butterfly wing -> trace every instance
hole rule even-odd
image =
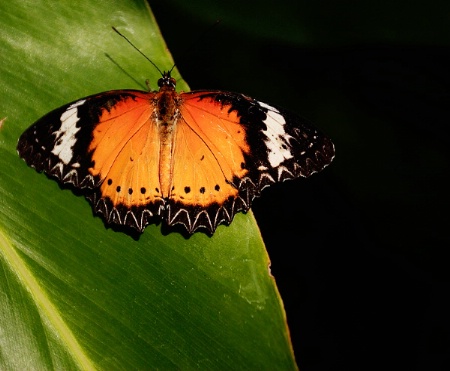
[[[155,94],[131,90],[108,92],[84,98],[53,111],[36,122],[21,135],[17,147],[19,154],[29,165],[54,177],[62,184],[72,183],[73,187],[87,189],[86,196],[91,202],[95,211],[102,214],[107,222],[128,225],[142,231],[150,218],[160,213],[163,202],[159,184],[159,138],[155,125],[149,124],[153,113],[153,107],[150,103]]]
[[[321,170],[331,162],[334,156],[334,145],[328,138],[302,119],[280,108],[274,107],[240,94],[224,92],[197,91],[181,94],[182,100],[180,107],[181,118],[177,124],[174,153],[173,176],[173,185],[167,208],[167,224],[183,224],[190,233],[199,228],[205,228],[212,234],[220,223],[229,224],[237,212],[248,210],[254,197],[259,196],[261,190],[270,184],[298,177],[307,177]]]

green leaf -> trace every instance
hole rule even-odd
[[[144,1],[90,1],[65,2],[13,0],[1,3],[0,66],[0,267],[0,368],[13,370],[32,369],[164,369],[171,368],[234,369],[296,369],[282,303],[269,268],[270,263],[252,214],[238,214],[230,227],[220,226],[212,238],[198,232],[187,239],[177,233],[162,233],[160,226],[150,225],[139,239],[105,227],[101,219],[94,216],[87,201],[30,168],[18,156],[15,149],[19,135],[37,119],[49,111],[78,98],[106,90],[129,88],[145,89],[145,79],[155,83],[160,76],[157,70],[110,29],[113,25],[125,34],[164,71],[174,65],[150,10]],[[180,89],[188,89],[176,71]]]

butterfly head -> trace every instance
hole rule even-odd
[[[174,92],[176,85],[176,79],[172,77],[170,71],[163,73],[161,78],[158,81],[158,87],[161,89],[169,90],[173,90]]]

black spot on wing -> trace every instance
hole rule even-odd
[[[85,195],[91,204],[95,214],[100,215],[104,221],[106,225],[111,226],[111,225],[115,228],[119,227],[131,228],[141,234],[149,223],[159,223],[162,219],[162,214],[165,206],[165,202],[162,198],[154,202],[143,205],[133,206],[129,207],[122,204],[116,205],[107,197],[103,197],[99,189],[98,188]]]

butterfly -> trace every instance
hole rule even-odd
[[[259,196],[262,189],[274,183],[300,177],[308,177],[326,167],[334,158],[334,146],[331,140],[303,119],[283,109],[238,93],[202,90],[177,93],[175,81],[170,72],[162,72],[158,83],[159,91],[115,90],[85,97],[65,105],[47,114],[33,124],[20,136],[17,147],[18,154],[30,166],[55,178],[62,185],[71,185],[77,189],[82,189],[96,214],[101,214],[106,224],[130,227],[142,233],[146,226],[155,221],[162,221],[170,226],[181,224],[189,234],[201,229],[212,235],[220,224],[231,224],[235,213],[248,211],[254,198]]]

